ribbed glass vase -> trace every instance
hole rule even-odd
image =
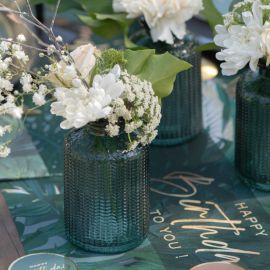
[[[235,165],[242,179],[248,184],[260,190],[270,191],[270,71],[262,68],[257,73],[249,71],[242,75],[237,87],[237,100],[236,131]]]
[[[65,139],[64,187],[65,223],[66,234],[69,240],[74,244],[86,250],[101,253],[120,253],[136,247],[141,244],[146,237],[148,232],[149,222],[149,174],[148,147],[142,147],[130,152],[123,152],[126,148],[126,134],[111,138],[103,135],[103,131],[98,128],[88,126],[88,127],[72,131]]]
[[[141,29],[136,31],[131,35],[131,39],[138,44],[150,48],[154,48],[159,53],[169,52],[175,56],[190,63],[193,67],[190,69],[181,73],[177,76],[172,94],[162,100],[162,118],[159,127],[159,133],[153,144],[158,145],[174,145],[183,143],[193,138],[201,132],[203,127],[202,106],[202,92],[201,69],[201,55],[193,50],[197,44],[194,38],[191,34],[186,35],[183,40],[175,40],[175,44],[171,45],[161,42],[154,43],[145,29]]]
[[[202,104],[201,59],[201,55],[191,50],[195,47],[192,39],[188,39],[179,41],[172,46],[168,51],[191,64],[193,67],[190,69],[181,73],[177,76],[172,94],[162,100],[162,117],[157,138],[153,143],[157,145],[171,145],[180,144],[189,141],[200,133],[203,127],[202,114]]]

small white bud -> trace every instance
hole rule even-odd
[[[17,40],[18,42],[22,42],[22,43],[26,41],[26,37],[22,34],[20,34],[17,36]]]

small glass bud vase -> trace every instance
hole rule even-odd
[[[121,253],[136,247],[141,244],[147,235],[149,226],[149,176],[148,147],[139,147],[132,151],[128,152],[126,151],[127,134],[121,134],[116,137],[109,137],[104,135],[104,126],[101,130],[98,126],[89,125],[85,128],[71,131],[65,140],[64,186],[65,224],[66,234],[69,240],[74,244],[86,250],[101,253]]]
[[[236,107],[237,111],[236,118],[236,134],[235,163],[236,167],[242,178],[246,183],[258,189],[266,191],[270,191],[270,71],[261,67],[258,72],[249,71],[243,74],[238,83],[237,90]]]
[[[203,127],[202,106],[202,92],[201,69],[201,55],[194,50],[197,44],[194,38],[191,34],[187,34],[183,40],[178,40],[176,39],[174,44],[170,45],[163,42],[158,42],[154,43],[146,29],[141,29],[132,34],[131,39],[138,44],[150,48],[154,48],[159,53],[169,52],[175,56],[191,64],[193,67],[186,71],[182,72],[177,76],[172,94],[168,97],[162,99],[162,117],[157,138],[154,140],[153,144],[166,146],[180,144],[188,141],[197,136],[201,132]]]

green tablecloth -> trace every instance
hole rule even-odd
[[[108,269],[113,270],[125,269],[148,270],[166,269],[170,270],[181,269],[185,270],[204,262],[223,261],[231,261],[249,269],[268,269],[270,262],[268,254],[270,250],[269,232],[270,228],[269,222],[270,206],[268,193],[254,192],[240,182],[233,167],[234,107],[233,87],[236,81],[219,78],[204,83],[204,113],[205,129],[203,133],[188,144],[172,147],[151,147],[151,225],[148,239],[138,248],[123,254],[104,256],[83,251],[70,244],[65,238],[63,218],[63,146],[64,132],[59,129],[59,119],[54,119],[47,113],[33,116],[25,123],[26,131],[23,142],[17,141],[16,148],[23,144],[24,148],[7,161],[0,160],[1,189],[6,199],[20,235],[22,242],[27,253],[44,252],[53,252],[67,255],[77,262],[81,270]],[[19,156],[24,157],[28,160],[26,165],[25,159],[18,161]]]

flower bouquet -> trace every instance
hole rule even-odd
[[[83,248],[97,252],[110,253],[122,252],[137,246],[145,239],[148,230],[149,214],[149,179],[148,146],[156,136],[161,116],[160,98],[169,95],[172,90],[175,78],[179,72],[190,68],[189,64],[169,54],[156,55],[154,50],[120,51],[112,49],[100,51],[91,44],[86,44],[70,52],[62,37],[54,35],[53,27],[60,1],[59,0],[50,27],[38,21],[33,13],[28,0],[28,11],[21,10],[19,5],[14,9],[2,5],[2,11],[20,16],[24,23],[37,27],[47,35],[50,43],[46,44],[33,33],[39,46],[35,47],[28,45],[24,35],[19,35],[16,40],[1,38],[0,47],[0,111],[1,117],[8,115],[17,118],[23,117],[25,96],[31,96],[34,109],[50,101],[52,114],[63,118],[60,128],[71,130],[65,138],[65,159],[64,170],[65,190],[64,195],[66,235],[71,242]],[[31,69],[27,64],[31,56],[26,53],[25,49],[35,50],[45,64]],[[1,157],[7,156],[10,150],[8,141],[3,141],[0,146]],[[6,132],[11,132],[12,126],[0,126],[0,136],[4,140]],[[20,87],[15,86],[13,82],[18,78]]]
[[[236,136],[235,164],[244,182],[263,190],[270,190],[270,146],[269,142],[270,134],[270,73],[269,69],[270,59],[270,0],[245,0],[234,5],[232,11],[224,16],[224,24],[216,26],[217,35],[214,42],[222,48],[221,52],[217,53],[217,59],[224,62],[221,65],[223,75],[235,75],[239,71],[243,69],[242,75],[237,86],[237,95]],[[249,69],[244,68],[249,64]]]
[[[110,37],[114,34],[124,33],[124,37],[126,47],[133,48],[139,47],[154,48],[159,53],[163,53],[167,51],[179,58],[184,60],[192,64],[193,68],[187,71],[182,73],[178,76],[174,86],[174,91],[170,97],[164,99],[162,103],[162,117],[158,136],[154,143],[161,145],[171,145],[184,142],[196,136],[202,130],[202,105],[201,82],[201,63],[200,54],[196,52],[197,43],[192,35],[186,31],[186,22],[203,9],[202,0],[171,0],[167,1],[159,0],[140,0],[136,1],[124,0],[112,0],[102,4],[98,1],[92,1],[90,6],[86,5],[85,8],[88,12],[88,16],[80,16],[81,20],[88,25],[97,33],[101,35]]]

